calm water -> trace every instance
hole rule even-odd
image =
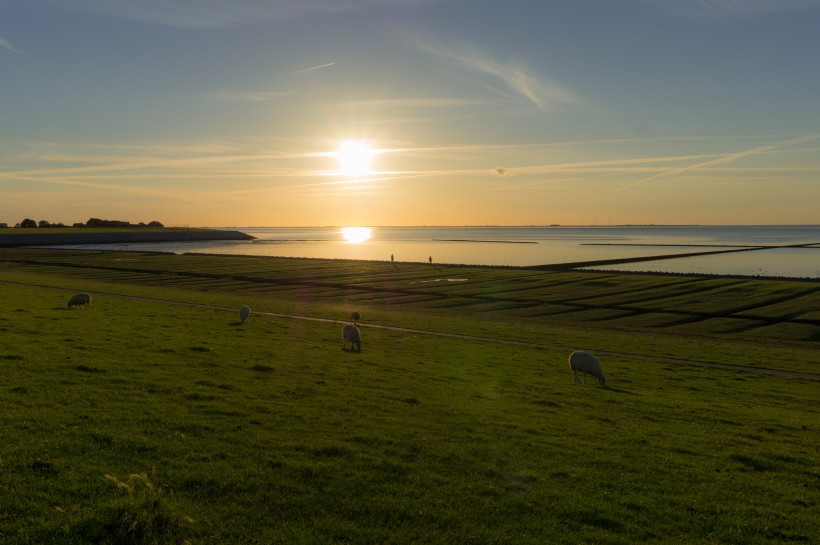
[[[255,241],[106,245],[97,245],[93,247],[120,250],[139,250],[295,257],[334,258],[389,261],[392,255],[395,261],[427,262],[431,257],[437,263],[524,266],[677,254],[724,249],[809,244],[813,247],[767,249],[735,253],[651,261],[595,268],[599,270],[618,270],[820,278],[820,225],[812,226],[718,226],[566,227],[430,227],[372,228],[370,239],[357,244],[346,240],[341,228],[227,228],[241,231],[257,237]]]

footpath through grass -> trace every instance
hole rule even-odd
[[[604,359],[610,389],[573,383],[564,351],[363,327],[363,352],[342,352],[341,324],[255,314],[242,326],[237,312],[169,303],[183,302],[230,308],[246,303],[259,310],[344,320],[354,307],[369,322],[528,340],[536,336],[555,345],[595,347],[646,355],[676,352],[734,364],[758,361],[762,352],[785,368],[816,370],[816,345],[811,340],[772,342],[724,333],[693,336],[639,328],[585,327],[585,322],[533,320],[510,310],[471,311],[424,302],[380,306],[359,298],[364,292],[337,277],[363,265],[320,262],[295,263],[290,278],[312,278],[291,286],[227,278],[225,262],[161,256],[165,268],[139,258],[124,272],[116,260],[137,258],[107,253],[110,269],[15,263],[0,270],[0,542],[7,543],[573,543],[815,543],[818,524],[820,381],[651,362],[625,357]],[[95,293],[91,309],[65,309],[69,290],[90,290]],[[491,271],[476,271],[487,275],[487,287],[515,281]],[[253,261],[254,274],[273,278],[278,259],[267,269]],[[578,298],[585,283],[561,275]],[[377,281],[371,268],[357,274],[366,286]],[[554,275],[538,273],[547,285]]]

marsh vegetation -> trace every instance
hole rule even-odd
[[[570,543],[814,543],[818,517],[820,284],[808,282],[540,271],[364,262],[47,250],[0,249],[0,507],[0,539],[5,543]],[[574,383],[567,361],[570,348],[597,352],[606,367],[608,388]],[[341,351],[339,333],[355,308],[368,344],[362,352]],[[79,290],[94,294],[89,311],[68,311],[65,299]],[[241,325],[235,310],[245,303],[253,308],[253,319]]]

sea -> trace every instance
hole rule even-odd
[[[236,230],[255,236],[253,241],[228,241],[72,246],[76,248],[91,248],[127,251],[147,251],[341,259],[499,266],[531,266],[599,262],[584,269],[607,271],[628,271],[820,279],[820,225],[718,226],[669,226],[653,225],[631,226],[553,226],[413,227],[225,227],[220,229]],[[627,262],[600,264],[609,260],[623,260]],[[628,262],[636,258],[652,258],[647,260]]]

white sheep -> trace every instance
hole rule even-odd
[[[87,293],[79,293],[81,294],[76,294],[71,297],[68,302],[68,308],[70,309],[74,306],[78,306],[85,305],[87,309],[90,307],[91,299],[91,295]]]
[[[598,358],[593,355],[583,351],[573,351],[570,355],[568,360],[574,376],[574,382],[579,382],[577,374],[580,370],[584,375],[584,383],[586,383],[586,375],[589,374],[593,376],[598,384],[605,386],[606,380],[601,363]]]
[[[361,334],[359,329],[356,325],[348,324],[343,327],[343,350],[345,350],[349,341],[351,344],[351,349],[352,351],[355,344],[357,351],[361,352]]]
[[[251,313],[251,310],[249,306],[243,306],[239,308],[239,312],[241,321],[241,323],[243,323],[247,320]]]

